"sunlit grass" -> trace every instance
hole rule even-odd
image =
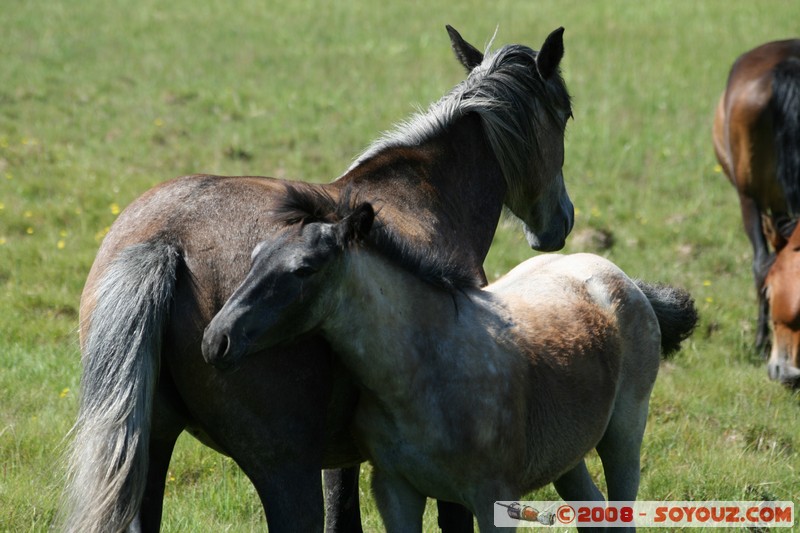
[[[791,2],[650,2],[510,1],[439,4],[294,1],[213,3],[140,1],[134,2],[19,2],[0,13],[0,253],[0,531],[46,531],[52,518],[63,474],[58,459],[77,408],[80,366],[76,324],[80,291],[99,244],[120,211],[138,195],[159,182],[185,173],[258,174],[321,181],[335,179],[373,138],[415,109],[439,97],[464,75],[451,53],[443,25],[450,23],[481,48],[498,28],[496,44],[521,41],[536,47],[555,26],[566,26],[564,76],[572,93],[575,118],[568,126],[565,178],[577,210],[575,230],[565,250],[600,252],[635,277],[683,285],[694,294],[702,319],[695,336],[674,360],[664,364],[655,389],[643,453],[642,499],[779,499],[800,502],[800,399],[768,381],[764,367],[752,352],[755,301],[750,272],[750,251],[741,226],[736,196],[714,159],[709,132],[713,109],[734,57],[759,43],[796,34],[800,8]],[[251,484],[233,463],[185,435],[179,441],[168,478],[163,531],[263,531],[263,513]],[[485,267],[493,279],[532,254],[514,222],[503,222]],[[382,528],[368,487],[369,467],[363,467],[361,489],[366,529]],[[590,468],[602,487],[600,461],[591,456]],[[536,500],[556,497],[551,487],[535,492]],[[435,528],[435,514],[429,505],[425,530]]]

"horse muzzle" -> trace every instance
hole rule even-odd
[[[229,335],[223,332],[213,329],[210,324],[205,330],[201,347],[204,360],[208,363],[221,370],[228,370],[235,364],[238,359],[233,352],[233,344]]]
[[[778,363],[768,362],[768,373],[771,380],[778,381],[783,385],[794,388],[800,387],[800,369],[783,362]]]
[[[545,252],[552,252],[560,250],[564,247],[567,237],[573,229],[574,223],[574,208],[572,203],[567,196],[566,201],[562,201],[556,215],[552,217],[546,229],[540,232],[534,232],[527,223],[523,223],[524,232],[528,243],[534,250]]]

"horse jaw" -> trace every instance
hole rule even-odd
[[[561,250],[564,246],[567,237],[572,230],[574,223],[574,207],[569,197],[565,194],[560,199],[556,213],[547,220],[548,223],[542,231],[534,231],[526,220],[522,220],[524,233],[527,241],[531,248],[538,251],[547,252],[551,252]]]

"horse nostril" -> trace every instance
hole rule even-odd
[[[221,361],[226,358],[230,351],[231,345],[231,341],[229,336],[225,334],[222,334],[218,344],[217,351],[215,358],[217,361]]]
[[[779,380],[781,373],[781,368],[779,364],[768,364],[768,375],[771,380]]]
[[[227,359],[230,353],[232,344],[229,335],[221,333],[216,334],[206,331],[202,344],[202,351],[206,362],[218,367],[223,367],[228,365]]]

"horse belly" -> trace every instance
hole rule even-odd
[[[496,477],[499,473],[493,469],[493,462],[489,456],[465,446],[453,432],[448,430],[449,422],[435,416],[429,417],[422,413],[408,417],[408,411],[389,414],[379,403],[364,397],[363,391],[353,426],[360,449],[368,460],[386,475],[406,480],[420,493],[428,497],[465,504],[468,503],[468,490]]]

